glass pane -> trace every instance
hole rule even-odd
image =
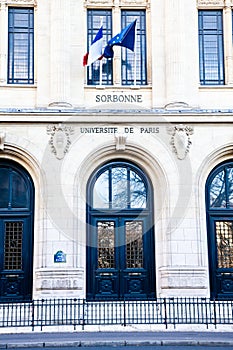
[[[128,199],[127,184],[127,169],[123,167],[117,167],[112,169],[112,208],[127,208]]]
[[[212,182],[210,186],[210,192],[209,190],[210,196],[210,204],[209,202],[210,207],[215,208],[213,207],[226,208],[226,197],[225,178],[225,172],[224,170],[222,171],[216,175]]]
[[[115,243],[114,245],[115,239],[115,229],[114,222],[110,221],[102,221],[104,222],[99,221],[97,224],[98,242],[98,248],[97,246],[98,254],[98,267],[99,269],[110,268],[115,268]]]
[[[146,208],[146,190],[145,185],[143,181],[134,171],[130,171],[130,207],[133,208]]]
[[[0,208],[8,208],[9,200],[10,202],[9,185],[9,173],[8,169],[1,168],[0,171]]]
[[[20,175],[15,172],[13,172],[12,175],[12,207],[15,208],[24,208],[29,207],[29,195],[28,190],[26,184],[24,180]]]
[[[101,174],[95,183],[93,193],[93,207],[96,208],[109,208],[109,172],[108,170]]]
[[[228,207],[233,207],[233,168],[228,168],[227,172],[227,176],[228,192]]]
[[[216,221],[215,224],[216,235],[217,251],[218,268],[233,268],[233,222],[231,221]]]
[[[130,222],[126,222],[125,226],[126,236],[126,267],[129,268],[143,268],[143,242],[142,238],[143,230],[143,225],[142,221],[128,221]]]
[[[6,222],[5,225],[5,234],[4,255],[4,269],[7,270],[21,270],[22,268],[22,252],[23,230],[23,222]]]

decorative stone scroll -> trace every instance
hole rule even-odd
[[[72,135],[74,131],[73,128],[74,127],[70,127],[60,124],[58,126],[54,125],[51,125],[47,126],[47,134],[51,135],[49,142],[51,148],[52,154],[53,152],[58,160],[63,159],[65,155],[68,151],[71,143],[70,139],[70,135]]]
[[[190,147],[192,143],[190,139],[190,135],[192,135],[194,131],[192,127],[186,125],[180,124],[179,125],[171,126],[167,129],[168,134],[172,135],[170,143],[172,146],[173,151],[177,156],[178,159],[183,160],[186,156],[189,151]]]

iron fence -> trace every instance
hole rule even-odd
[[[34,300],[30,302],[16,303],[4,303],[0,304],[0,327],[31,327],[32,331],[36,327],[40,327],[42,331],[44,326],[73,326],[75,330],[77,326],[82,326],[83,330],[86,325],[121,325],[125,326],[134,324],[157,324],[164,325],[167,329],[168,325],[193,324],[216,325],[221,324],[233,324],[233,301],[217,301],[204,298],[163,298],[155,300],[133,301],[87,301],[83,299],[48,299]]]

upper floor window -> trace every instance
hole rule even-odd
[[[34,84],[34,12],[33,8],[15,8],[11,7],[13,8],[9,8],[8,17],[8,84]]]
[[[103,46],[107,45],[107,41],[111,39],[112,33],[112,14],[111,10],[88,10],[87,15],[87,26],[88,24],[87,33],[88,49],[91,45],[98,31],[102,24],[103,28]],[[87,85],[96,85],[100,84],[100,78],[103,85],[112,85],[113,81],[112,68],[112,60],[103,58],[102,63],[98,60],[96,61],[87,68]]]
[[[97,85],[101,84],[106,85],[112,85],[116,84],[127,85],[147,85],[146,48],[146,12],[143,10],[121,10],[121,28],[119,28],[118,33],[113,33],[112,26],[112,22],[120,19],[115,18],[119,13],[114,14],[111,10],[95,10],[91,9],[87,11],[87,35],[88,51],[95,37],[102,25],[103,31],[103,52],[109,40],[119,33],[125,28],[136,20],[135,39],[134,52],[124,47],[121,48],[114,46],[113,51],[118,50],[113,60],[112,58],[104,58],[101,60],[97,60],[89,66],[87,68],[87,85]]]
[[[147,85],[146,62],[146,19],[144,10],[123,10],[121,13],[122,25],[122,29],[137,19],[136,29],[135,48],[133,52],[124,48],[122,49],[121,58],[121,64],[122,70],[121,74],[122,78],[122,85],[132,85],[135,83],[138,85]]]
[[[200,81],[201,85],[224,85],[224,61],[223,38],[223,14],[221,10],[199,10],[199,54],[200,76]]]

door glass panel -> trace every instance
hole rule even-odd
[[[130,207],[133,208],[146,208],[146,190],[145,185],[141,177],[138,176],[134,171],[130,171],[130,196],[131,194],[130,201]]]
[[[95,182],[93,194],[93,207],[96,208],[108,208],[109,206],[109,172],[108,170],[106,171],[98,177],[97,181]]]
[[[227,174],[228,180],[228,191],[229,195],[228,202],[228,207],[233,207],[233,168],[228,168]]]
[[[129,268],[143,268],[143,241],[142,237],[143,231],[143,225],[142,221],[129,221],[125,223],[126,243],[126,267]]]
[[[127,208],[128,201],[127,182],[127,168],[121,167],[117,167],[112,169],[112,207],[115,208]]]
[[[217,248],[217,252],[218,268],[233,268],[233,222],[231,221],[216,221],[215,223],[215,227]]]
[[[98,258],[97,256],[98,262],[98,268],[100,269],[111,268],[115,268],[115,226],[113,221],[100,221],[97,223],[98,243],[97,249],[98,253]]]
[[[9,199],[9,170],[4,168],[1,168],[0,171],[0,208],[6,208],[8,207]]]
[[[18,174],[14,172],[12,174],[12,207],[15,208],[24,208],[28,207],[29,203],[28,204],[29,200],[28,201],[29,196],[26,184],[23,178]]]
[[[23,222],[5,222],[5,227],[4,258],[4,269],[7,270],[21,270],[22,268],[22,252],[23,230]]]
[[[224,170],[223,170],[216,175],[211,183],[210,188],[210,192],[209,190],[210,196],[210,207],[226,208],[226,197],[225,178],[225,174]]]

